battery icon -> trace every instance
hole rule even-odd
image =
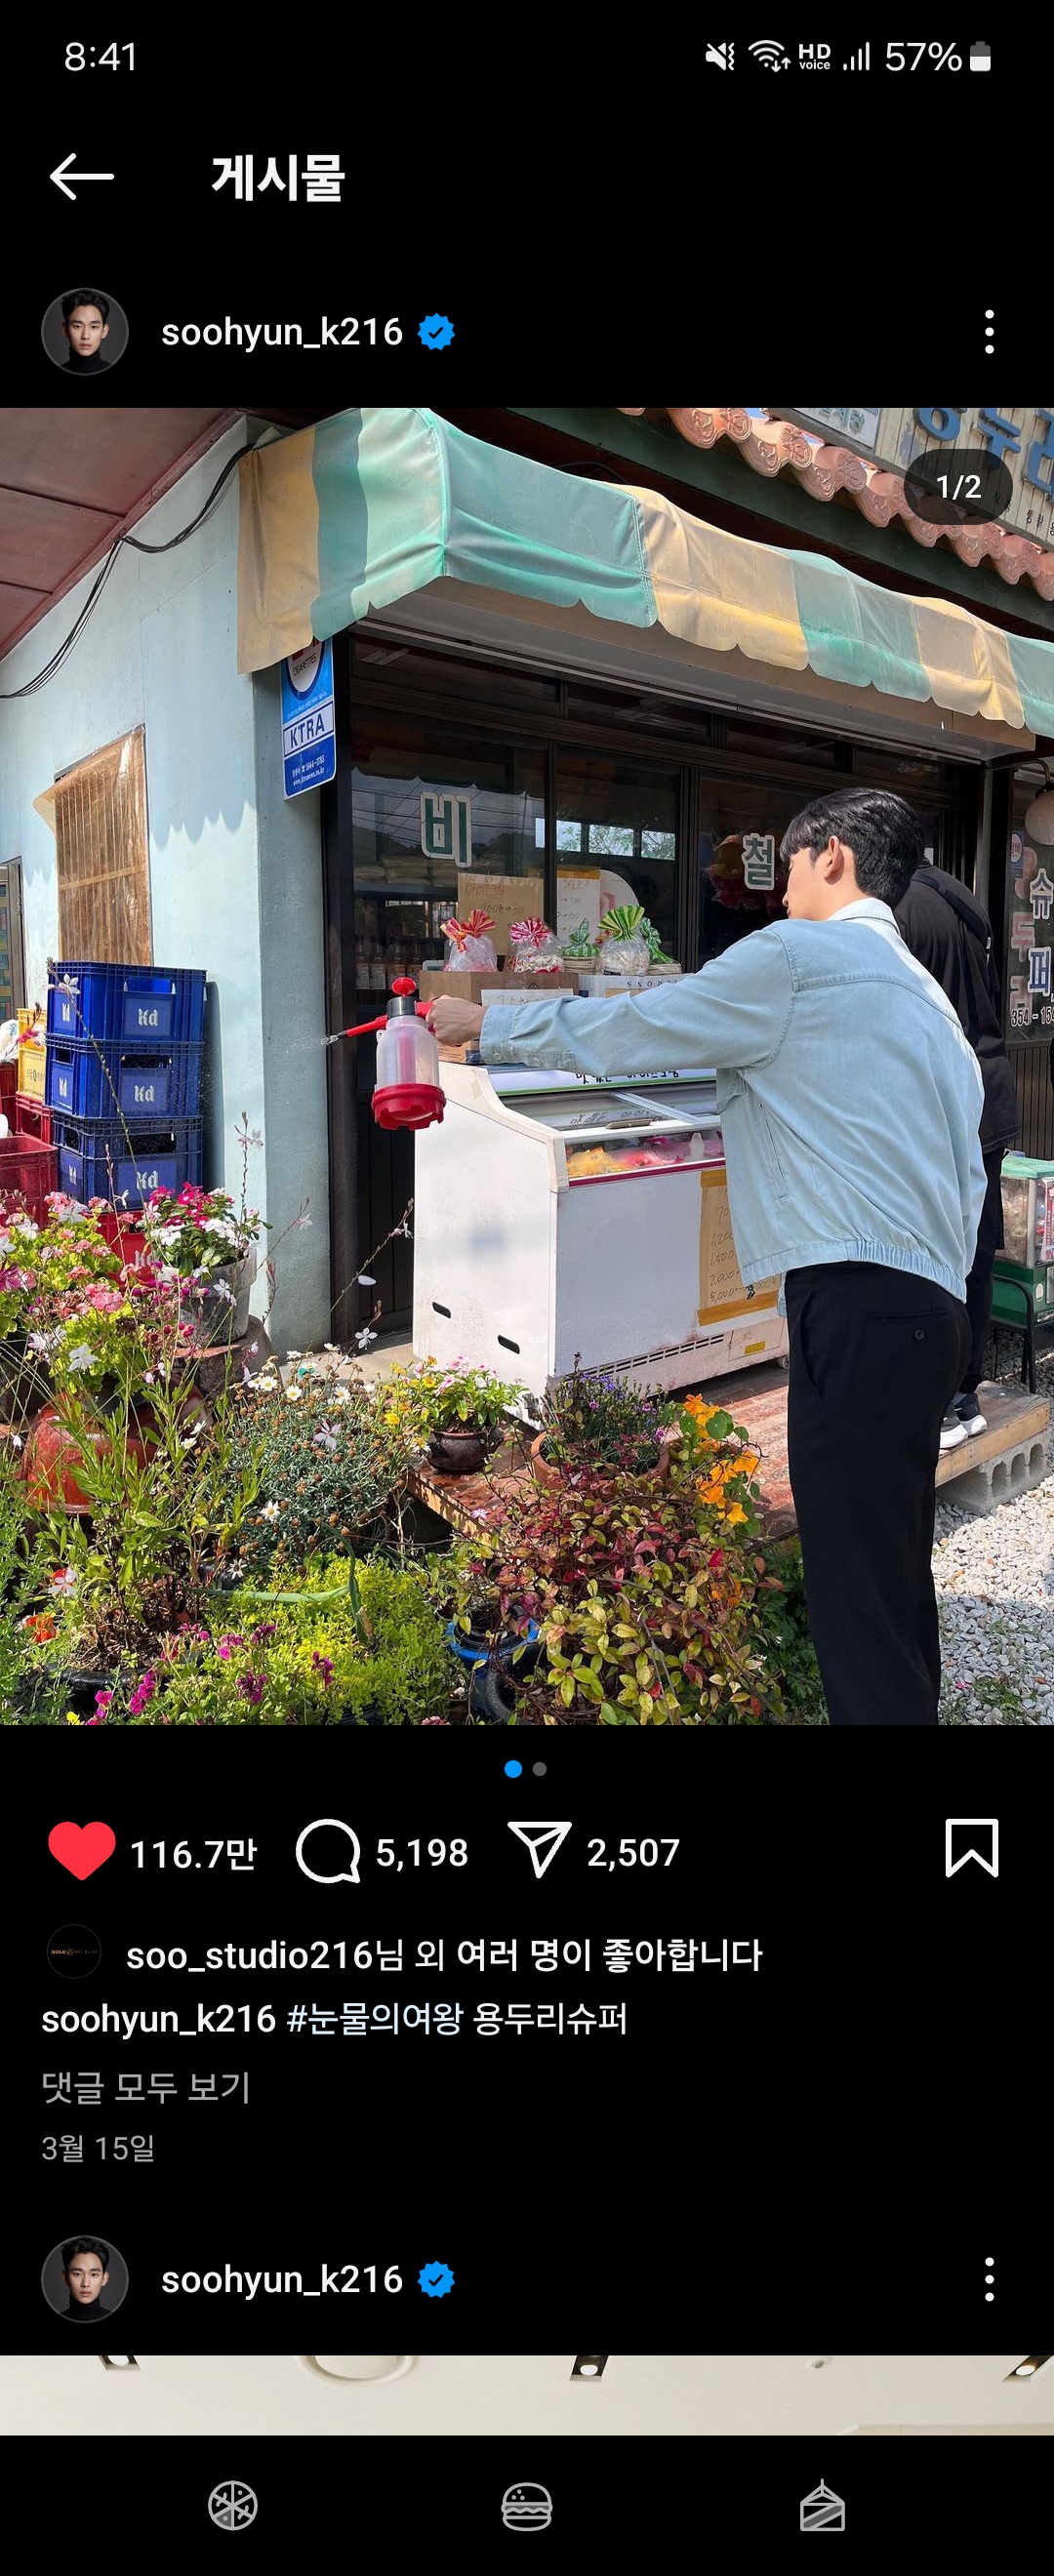
[[[982,41],[971,44],[969,59],[970,72],[988,72],[991,67],[991,53],[989,43]]]

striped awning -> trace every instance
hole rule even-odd
[[[582,608],[619,629],[660,627],[701,656],[738,652],[773,673],[811,670],[819,679],[935,706],[956,716],[1035,735],[1054,735],[1054,643],[1013,636],[950,601],[904,596],[862,579],[825,557],[739,538],[685,513],[659,494],[569,475],[470,437],[426,410],[375,408],[347,411],[242,459],[239,566],[239,669],[262,669],[445,577],[562,609]]]

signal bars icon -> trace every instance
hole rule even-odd
[[[865,42],[842,66],[843,71],[868,71],[870,67],[870,42]]]

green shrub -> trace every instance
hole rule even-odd
[[[316,1558],[275,1598],[248,1586],[223,1596],[223,1613],[165,1640],[158,1660],[130,1686],[121,1685],[105,1709],[105,1722],[138,1725],[318,1725],[338,1722],[346,1714],[364,1722],[371,1711],[384,1724],[416,1724],[447,1711],[453,1690],[453,1669],[441,1626],[417,1572],[375,1558],[355,1565],[355,1596],[350,1595],[348,1559]]]
[[[307,1361],[283,1388],[273,1370],[231,1398],[229,1425],[231,1497],[247,1471],[257,1484],[256,1499],[238,1531],[238,1562],[247,1572],[279,1580],[314,1552],[353,1540],[378,1522],[396,1516],[412,1456],[409,1436],[381,1418],[374,1391],[357,1376],[346,1386]]]

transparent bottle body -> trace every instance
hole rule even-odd
[[[438,1045],[423,1020],[407,1015],[388,1022],[377,1038],[376,1086],[377,1090],[414,1085],[440,1087]]]

